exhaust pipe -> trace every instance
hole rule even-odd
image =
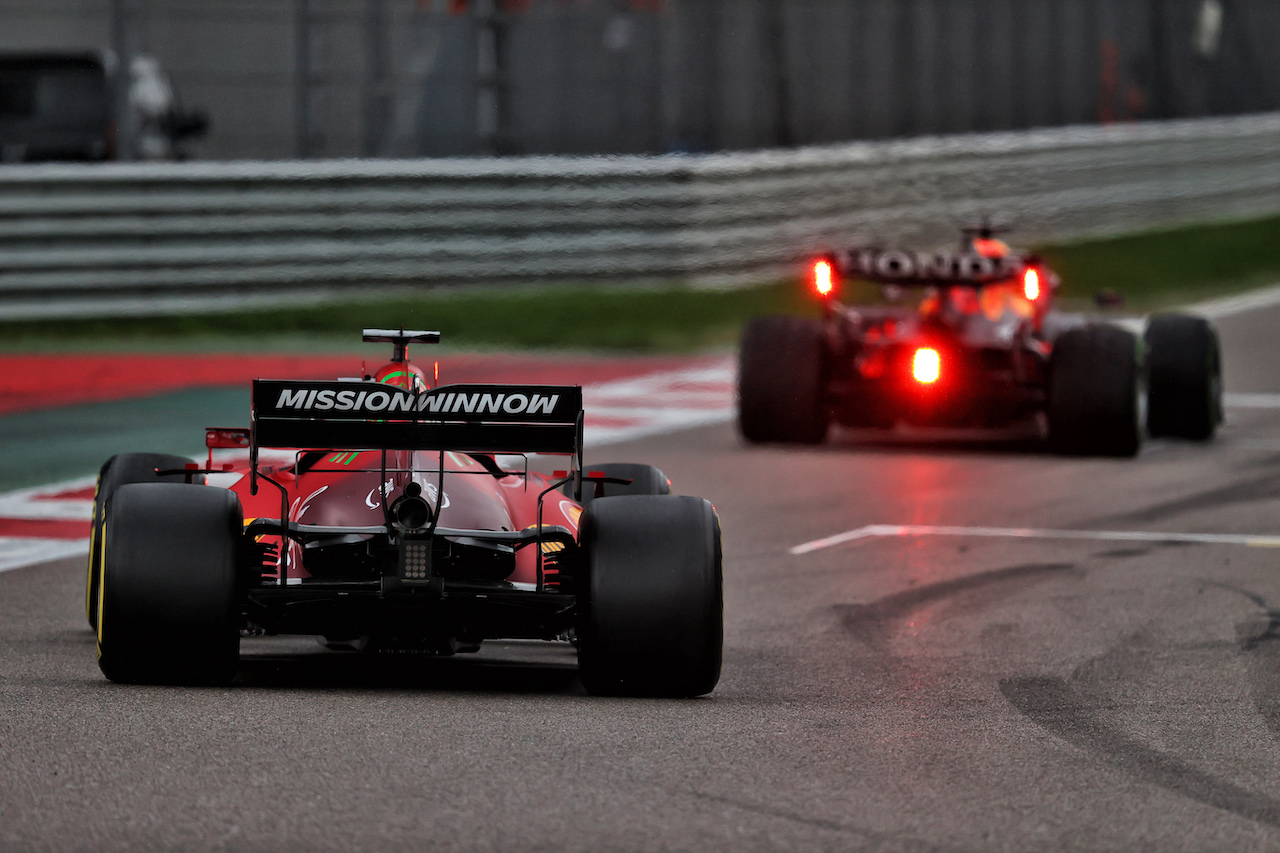
[[[431,506],[422,495],[422,488],[417,482],[411,482],[405,487],[403,495],[395,501],[391,508],[391,512],[396,526],[405,532],[412,533],[419,532],[428,527],[432,520],[433,514]]]

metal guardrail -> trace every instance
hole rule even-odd
[[[1017,224],[1019,241],[1089,235],[1280,211],[1280,113],[1246,117],[944,137],[740,154],[657,157],[551,157],[475,160],[0,166],[0,319],[158,313],[364,296],[372,289],[540,280],[735,282],[783,274],[815,250],[868,241],[943,245],[955,239],[954,225],[988,216]]]

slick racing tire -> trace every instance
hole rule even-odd
[[[597,497],[611,497],[627,495],[669,495],[671,491],[671,482],[660,469],[650,465],[634,463],[604,463],[584,466],[587,472],[600,472],[609,477],[632,480],[629,484],[606,483],[600,484],[584,482],[582,486],[582,498],[580,503],[584,508]],[[572,497],[573,487],[571,482],[561,489],[567,496]]]
[[[126,453],[113,456],[101,467],[96,485],[91,526],[90,550],[86,583],[86,612],[90,628],[97,628],[98,585],[101,574],[101,529],[104,517],[104,508],[116,490],[124,484],[151,482],[185,482],[185,474],[158,476],[156,470],[181,470],[193,460],[179,456],[155,453]],[[204,483],[204,475],[197,475],[193,482]]]
[[[1061,453],[1126,457],[1135,455],[1139,450],[1145,425],[1145,394],[1141,344],[1134,334],[1121,328],[1100,323],[1067,330],[1056,339],[1051,356],[1047,406],[1050,441],[1055,450]]]
[[[1145,334],[1148,363],[1148,429],[1152,436],[1165,436],[1201,441],[1209,440],[1222,420],[1222,393],[1220,351],[1217,332],[1205,318],[1174,314],[1156,314],[1150,318]]]
[[[586,576],[580,591],[577,630],[581,682],[591,694],[691,698],[713,690],[720,676],[723,643],[722,560],[719,521],[709,501],[687,496],[620,496],[594,500],[583,514],[581,532],[583,568]]]
[[[784,316],[767,316],[752,319],[744,331],[740,345],[738,369],[738,426],[744,438],[751,443],[771,442],[817,444],[825,439],[829,427],[825,403],[826,357],[824,326],[818,319]]]
[[[103,566],[98,634],[99,665],[106,678],[121,683],[192,684],[223,684],[234,676],[238,660],[240,606],[237,581],[239,547],[244,517],[238,497],[229,490],[188,484],[146,483],[119,487],[107,508],[104,530]]]

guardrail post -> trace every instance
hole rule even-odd
[[[391,87],[386,29],[387,8],[385,0],[366,0],[364,27],[365,75],[363,83],[362,101],[363,123],[362,154],[366,157],[376,157],[385,154]]]
[[[295,0],[295,146],[296,156],[300,159],[306,159],[312,156],[311,107],[312,72],[311,63],[311,0]]]
[[[504,69],[503,56],[504,26],[494,0],[478,0],[475,5],[476,40],[476,133],[479,153],[490,155],[504,153],[503,77]]]
[[[137,124],[131,99],[132,67],[137,50],[137,9],[136,0],[112,0],[111,13],[112,47],[115,59],[114,73],[112,79],[112,96],[116,135],[116,159],[123,161],[133,161],[136,155]]]

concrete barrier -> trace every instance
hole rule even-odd
[[[1093,235],[1280,211],[1280,113],[1256,116],[929,138],[737,154],[686,156],[16,166],[0,167],[0,319],[162,313],[357,297],[374,290],[538,280],[734,282],[784,274],[814,251],[868,241],[944,245],[956,239],[955,225],[987,217],[1016,224],[1018,241]]]

